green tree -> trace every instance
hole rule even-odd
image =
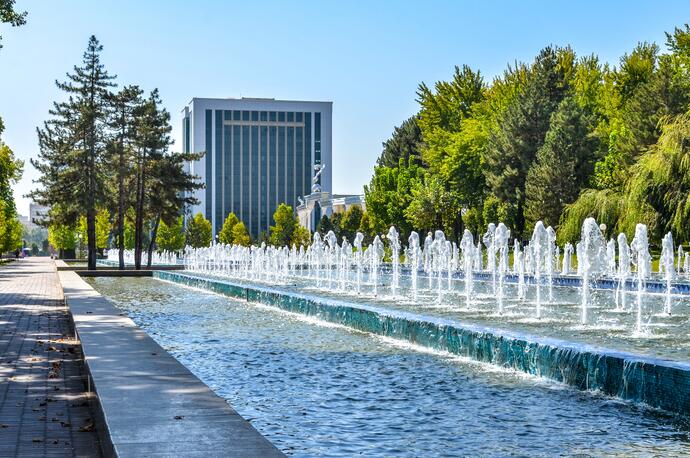
[[[12,188],[18,182],[22,175],[23,169],[23,162],[15,158],[12,150],[4,143],[0,139],[0,248],[0,253],[13,250],[19,247],[23,230],[22,226],[18,219]],[[3,132],[0,128],[0,134]]]
[[[435,84],[433,91],[422,82],[417,91],[417,100],[421,107],[418,122],[425,140],[427,133],[437,129],[441,129],[448,132],[456,132],[461,130],[463,120],[469,117],[474,104],[482,100],[484,96],[485,86],[481,73],[473,71],[469,66],[465,65],[461,68],[456,66],[453,78],[450,82],[440,81]]]
[[[186,231],[186,243],[195,248],[210,246],[212,239],[212,227],[210,222],[205,218],[201,212],[200,212],[187,222]]]
[[[405,216],[404,210],[409,206],[412,198],[411,189],[424,177],[424,169],[413,163],[412,158],[406,165],[401,157],[399,166],[394,168],[382,166],[376,166],[370,184],[364,187],[364,191],[369,225],[371,229],[367,232],[382,233],[392,225],[396,226],[403,239],[411,231],[412,227]]]
[[[352,243],[356,234],[359,229],[363,215],[361,207],[357,205],[353,205],[343,215],[341,222],[341,237],[345,237]]]
[[[526,226],[529,232],[537,221],[542,220],[545,225],[556,227],[564,207],[576,200],[581,190],[587,185],[597,159],[598,141],[591,130],[591,115],[578,105],[574,98],[568,97],[561,102],[558,109],[552,116],[549,129],[543,144],[537,153],[536,161],[528,172],[526,183],[525,214]]]
[[[109,126],[114,133],[108,144],[108,153],[109,167],[114,171],[111,185],[116,191],[113,195],[114,200],[113,205],[117,208],[116,215],[116,230],[115,234],[118,252],[120,270],[125,268],[124,258],[125,240],[125,220],[128,206],[131,205],[133,184],[132,175],[133,170],[137,112],[143,103],[142,98],[143,91],[138,86],[127,86],[115,94],[109,94],[110,110]]]
[[[183,219],[180,215],[173,224],[169,225],[164,221],[160,221],[160,226],[158,230],[157,243],[159,249],[176,252],[184,249],[185,243],[185,237],[183,225]]]
[[[330,231],[335,230],[330,218],[326,215],[327,214],[323,214],[316,227],[316,231],[323,237]]]
[[[48,241],[58,252],[60,258],[64,257],[64,250],[74,250],[77,245],[77,232],[74,227],[53,223],[48,228]]]
[[[309,230],[303,226],[298,223],[293,234],[292,240],[292,244],[296,247],[302,246],[307,247],[311,244],[311,234]]]
[[[460,210],[455,206],[451,193],[446,190],[441,180],[437,177],[430,177],[421,182],[416,184],[412,190],[412,199],[409,205],[404,211],[406,216],[411,224],[416,228],[426,231],[432,231],[438,229],[443,229],[450,231],[454,222],[458,217]]]
[[[108,96],[113,77],[108,74],[100,60],[101,46],[95,36],[90,36],[82,67],[75,66],[73,74],[67,74],[68,82],[57,82],[57,87],[69,95],[67,101],[56,103],[50,113],[53,118],[44,124],[44,128],[39,130],[39,159],[31,162],[41,175],[38,181],[43,187],[32,192],[31,197],[41,205],[52,206],[60,205],[63,210],[59,213],[51,212],[50,218],[62,217],[57,223],[74,225],[79,215],[86,215],[87,224],[88,268],[96,269],[96,213],[98,207],[106,204],[108,192],[105,182],[106,171],[105,151],[108,139],[106,126],[108,118]]]
[[[343,214],[334,212],[330,217],[333,228],[333,232],[339,240],[342,236],[342,222]]]
[[[235,212],[230,212],[227,216],[225,220],[222,228],[218,235],[219,242],[226,244],[233,244],[233,235],[232,233],[234,226],[240,221],[234,213]]]
[[[150,229],[150,236],[148,244],[148,251],[147,266],[151,267],[152,255],[157,239],[157,235],[161,222],[173,225],[186,206],[199,204],[191,191],[202,188],[203,184],[199,182],[198,177],[192,175],[185,171],[184,163],[199,160],[204,153],[165,153],[158,156],[149,168],[149,177],[146,189],[146,217],[149,221]]]
[[[14,27],[20,26],[25,24],[26,20],[27,12],[19,12],[14,9],[15,0],[0,0],[0,23],[8,23]],[[2,36],[0,36],[0,48],[3,48],[2,41]]]
[[[157,163],[163,160],[163,156],[172,142],[169,135],[171,130],[170,121],[170,114],[161,105],[162,103],[157,89],[155,89],[137,111],[135,145],[135,222],[135,269],[140,269],[144,242],[144,226],[147,216],[151,215],[149,206],[153,193],[149,192],[152,187],[150,183],[156,179],[154,169]],[[157,229],[160,219],[160,215],[155,221],[155,228]],[[158,193],[165,188],[157,188]],[[156,239],[152,238],[153,243]]]
[[[372,228],[369,216],[369,212],[365,211],[362,216],[360,222],[359,229],[358,227],[358,232],[360,232],[364,235],[363,246],[366,246],[372,242],[375,233]]]
[[[273,217],[275,225],[270,227],[270,241],[272,245],[279,247],[286,246],[290,246],[293,240],[293,236],[295,229],[300,225],[293,211],[292,207],[284,203],[281,203],[274,213]]]
[[[110,212],[106,209],[100,209],[96,216],[96,243],[97,249],[101,250],[107,247],[111,229]],[[85,216],[80,216],[77,228],[77,232],[84,241],[87,237],[87,224]]]
[[[574,67],[574,55],[568,47],[564,49],[548,47],[540,52],[530,69],[528,78],[524,87],[507,107],[498,120],[498,128],[491,131],[489,135],[485,154],[487,179],[491,192],[502,201],[514,204],[516,208],[515,232],[518,236],[522,234],[525,227],[524,216],[525,186],[528,172],[536,158],[537,152],[542,145],[550,125],[551,114],[556,110],[568,90]]]
[[[251,245],[251,238],[249,233],[244,223],[240,221],[233,226],[231,231],[232,243],[242,246],[246,246],[246,247]]]
[[[421,130],[417,122],[416,117],[413,116],[404,121],[399,127],[395,127],[394,131],[390,138],[383,143],[383,150],[377,161],[377,165],[388,167],[397,167],[402,157],[404,163],[409,163],[411,157],[421,161],[421,153],[423,145]]]

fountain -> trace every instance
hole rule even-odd
[[[672,282],[675,278],[674,259],[674,247],[672,235],[669,231],[664,237],[662,241],[662,250],[659,265],[660,273],[661,271],[666,282],[665,307],[666,314],[671,315],[671,296]]]
[[[536,317],[541,319],[541,307],[542,303],[541,298],[542,277],[545,270],[545,259],[549,264],[551,260],[547,257],[549,242],[549,236],[542,222],[538,221],[535,226],[529,245],[530,261],[530,270],[534,275],[536,290]]]
[[[496,294],[496,250],[495,235],[496,227],[494,223],[490,223],[487,228],[487,232],[483,235],[482,240],[487,251],[487,265],[491,273],[493,293]]]
[[[510,231],[507,228],[503,223],[499,223],[498,227],[495,230],[493,241],[493,248],[498,250],[498,283],[497,296],[498,310],[499,314],[503,314],[504,290],[504,286],[505,276],[508,270],[508,259]]]
[[[361,288],[363,268],[363,258],[362,243],[364,239],[364,235],[360,232],[357,232],[355,238],[354,243],[356,262],[357,267],[356,278],[356,290],[357,294],[361,294]]]
[[[416,301],[418,297],[418,284],[419,262],[420,249],[419,244],[419,237],[418,232],[412,231],[408,239],[408,254],[407,258],[411,274],[411,288],[413,301]]]
[[[573,245],[569,242],[564,245],[563,254],[562,268],[561,272],[563,275],[567,275],[571,274],[572,270],[572,265]]]
[[[617,240],[618,244],[619,257],[618,262],[618,267],[616,275],[617,281],[617,285],[615,293],[615,303],[617,311],[622,311],[626,309],[626,291],[627,279],[631,276],[630,255],[630,249],[627,242],[627,238],[624,233],[620,233]]]
[[[580,250],[578,250],[578,263],[581,267],[580,272],[582,279],[581,324],[587,325],[587,314],[590,303],[590,283],[592,279],[605,273],[606,265],[606,247],[603,235],[599,226],[593,218],[586,218],[582,226],[581,235]]]
[[[369,256],[370,273],[373,284],[373,295],[378,296],[379,271],[380,265],[384,255],[384,246],[378,235],[376,235],[371,245],[369,245],[366,252]]]
[[[469,230],[465,229],[461,240],[460,247],[462,253],[464,276],[465,291],[466,305],[469,309],[471,303],[473,286],[473,270],[475,246],[472,233]]]
[[[393,296],[396,296],[399,287],[400,269],[400,244],[399,235],[394,226],[391,226],[387,235],[387,238],[389,242],[391,251],[392,276],[391,285],[391,292]]]
[[[635,332],[638,334],[642,334],[642,309],[644,282],[648,279],[651,273],[651,256],[649,253],[649,245],[646,225],[642,224],[636,224],[635,234],[630,246],[632,254],[632,261],[637,270],[637,316]]]

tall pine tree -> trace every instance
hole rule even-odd
[[[574,67],[574,55],[569,48],[563,49],[548,47],[540,52],[530,70],[529,78],[521,93],[512,101],[498,121],[498,127],[489,136],[485,155],[487,180],[492,193],[502,201],[514,205],[516,213],[515,229],[518,236],[522,234],[525,227],[524,213],[525,187],[528,172],[536,157],[537,152],[542,145],[546,134],[549,129],[551,115],[565,96]]]
[[[119,254],[119,268],[124,270],[124,253],[125,245],[124,236],[126,211],[132,200],[132,182],[131,178],[136,136],[136,120],[137,110],[141,107],[143,91],[137,86],[127,86],[109,97],[111,112],[109,126],[113,132],[108,149],[108,154],[111,170],[116,171],[112,176],[113,181],[112,186],[116,191],[113,195],[113,206],[117,208],[116,217],[116,241]]]
[[[45,123],[44,128],[39,131],[40,154],[38,160],[32,160],[32,164],[42,174],[38,181],[43,186],[30,194],[40,204],[65,209],[61,212],[51,211],[50,218],[61,224],[73,224],[80,215],[85,215],[87,223],[88,269],[96,269],[96,219],[97,207],[107,201],[107,194],[105,185],[106,169],[105,151],[108,140],[107,126],[108,116],[108,96],[114,77],[109,75],[99,60],[102,47],[95,36],[91,36],[81,66],[75,66],[72,74],[67,73],[67,82],[56,82],[57,87],[69,95],[67,101],[56,102],[50,113],[53,118]]]
[[[526,181],[525,217],[527,230],[531,229],[538,220],[542,220],[544,224],[557,227],[564,206],[575,201],[581,190],[586,186],[594,168],[598,150],[598,138],[593,134],[591,117],[572,97],[568,97],[561,102],[557,111],[552,115],[550,127],[542,147],[538,150],[535,163],[529,170]]]

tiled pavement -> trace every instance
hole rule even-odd
[[[79,343],[72,332],[58,277],[53,262],[47,258],[27,258],[0,267],[0,457],[25,456],[100,456],[100,449],[88,402],[84,369]]]

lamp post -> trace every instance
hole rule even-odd
[[[82,239],[83,237],[81,233],[79,233],[78,236],[78,240],[79,240],[78,244],[79,252],[79,258],[82,258],[83,256],[83,252]]]

